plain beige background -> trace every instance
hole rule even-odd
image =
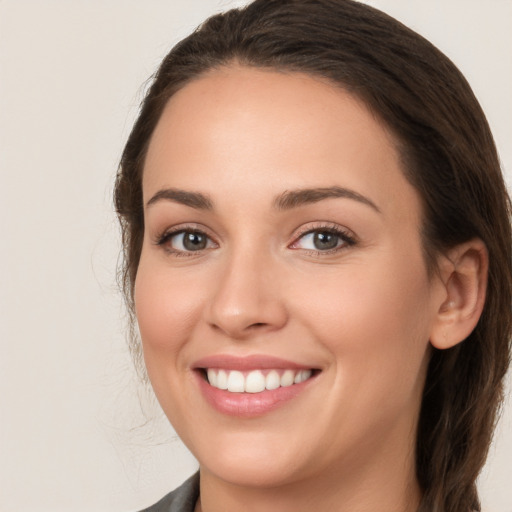
[[[0,258],[0,512],[93,511],[128,512],[150,504],[185,479],[197,465],[179,442],[144,388],[137,383],[123,336],[123,304],[114,282],[120,240],[111,203],[112,183],[121,149],[134,119],[145,82],[169,48],[208,15],[241,2],[213,0],[0,0],[0,220],[2,239]],[[512,2],[508,0],[370,0],[372,4],[392,14],[433,41],[456,62],[468,78],[487,113],[510,184],[512,173],[512,38],[511,34]],[[512,512],[512,405],[509,400],[491,455],[480,483],[485,509],[490,512]]]

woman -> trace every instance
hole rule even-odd
[[[245,8],[213,17],[169,52],[156,75],[123,153],[115,191],[125,250],[125,293],[139,326],[146,369],[158,400],[177,432],[199,461],[200,473],[149,510],[225,511],[238,510],[463,511],[480,510],[475,481],[485,459],[502,395],[502,383],[509,361],[511,274],[509,203],[494,145],[485,117],[464,78],[449,60],[425,40],[385,14],[351,0],[257,0]]]

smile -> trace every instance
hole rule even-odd
[[[234,393],[260,393],[266,390],[270,391],[282,387],[287,387],[304,382],[312,377],[312,370],[276,369],[258,369],[247,372],[235,370],[208,368],[206,372],[208,382],[212,387]]]
[[[193,363],[192,367],[200,393],[209,405],[222,414],[236,417],[251,418],[258,417],[269,413],[276,409],[284,407],[298,396],[308,393],[307,389],[312,387],[322,371],[319,367],[309,367],[305,364],[266,355],[255,355],[240,357],[224,354],[205,357]]]

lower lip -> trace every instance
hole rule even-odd
[[[301,383],[285,387],[280,387],[274,390],[266,390],[259,393],[235,393],[225,390],[221,390],[210,385],[205,379],[202,372],[196,371],[197,377],[201,391],[208,403],[214,407],[217,411],[227,415],[242,417],[255,417],[263,415],[272,411],[284,405],[305,390],[306,388],[315,378],[314,376]]]

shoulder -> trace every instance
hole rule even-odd
[[[196,473],[187,480],[179,487],[165,496],[159,501],[153,505],[139,512],[194,512],[195,505],[199,494],[199,473]]]

